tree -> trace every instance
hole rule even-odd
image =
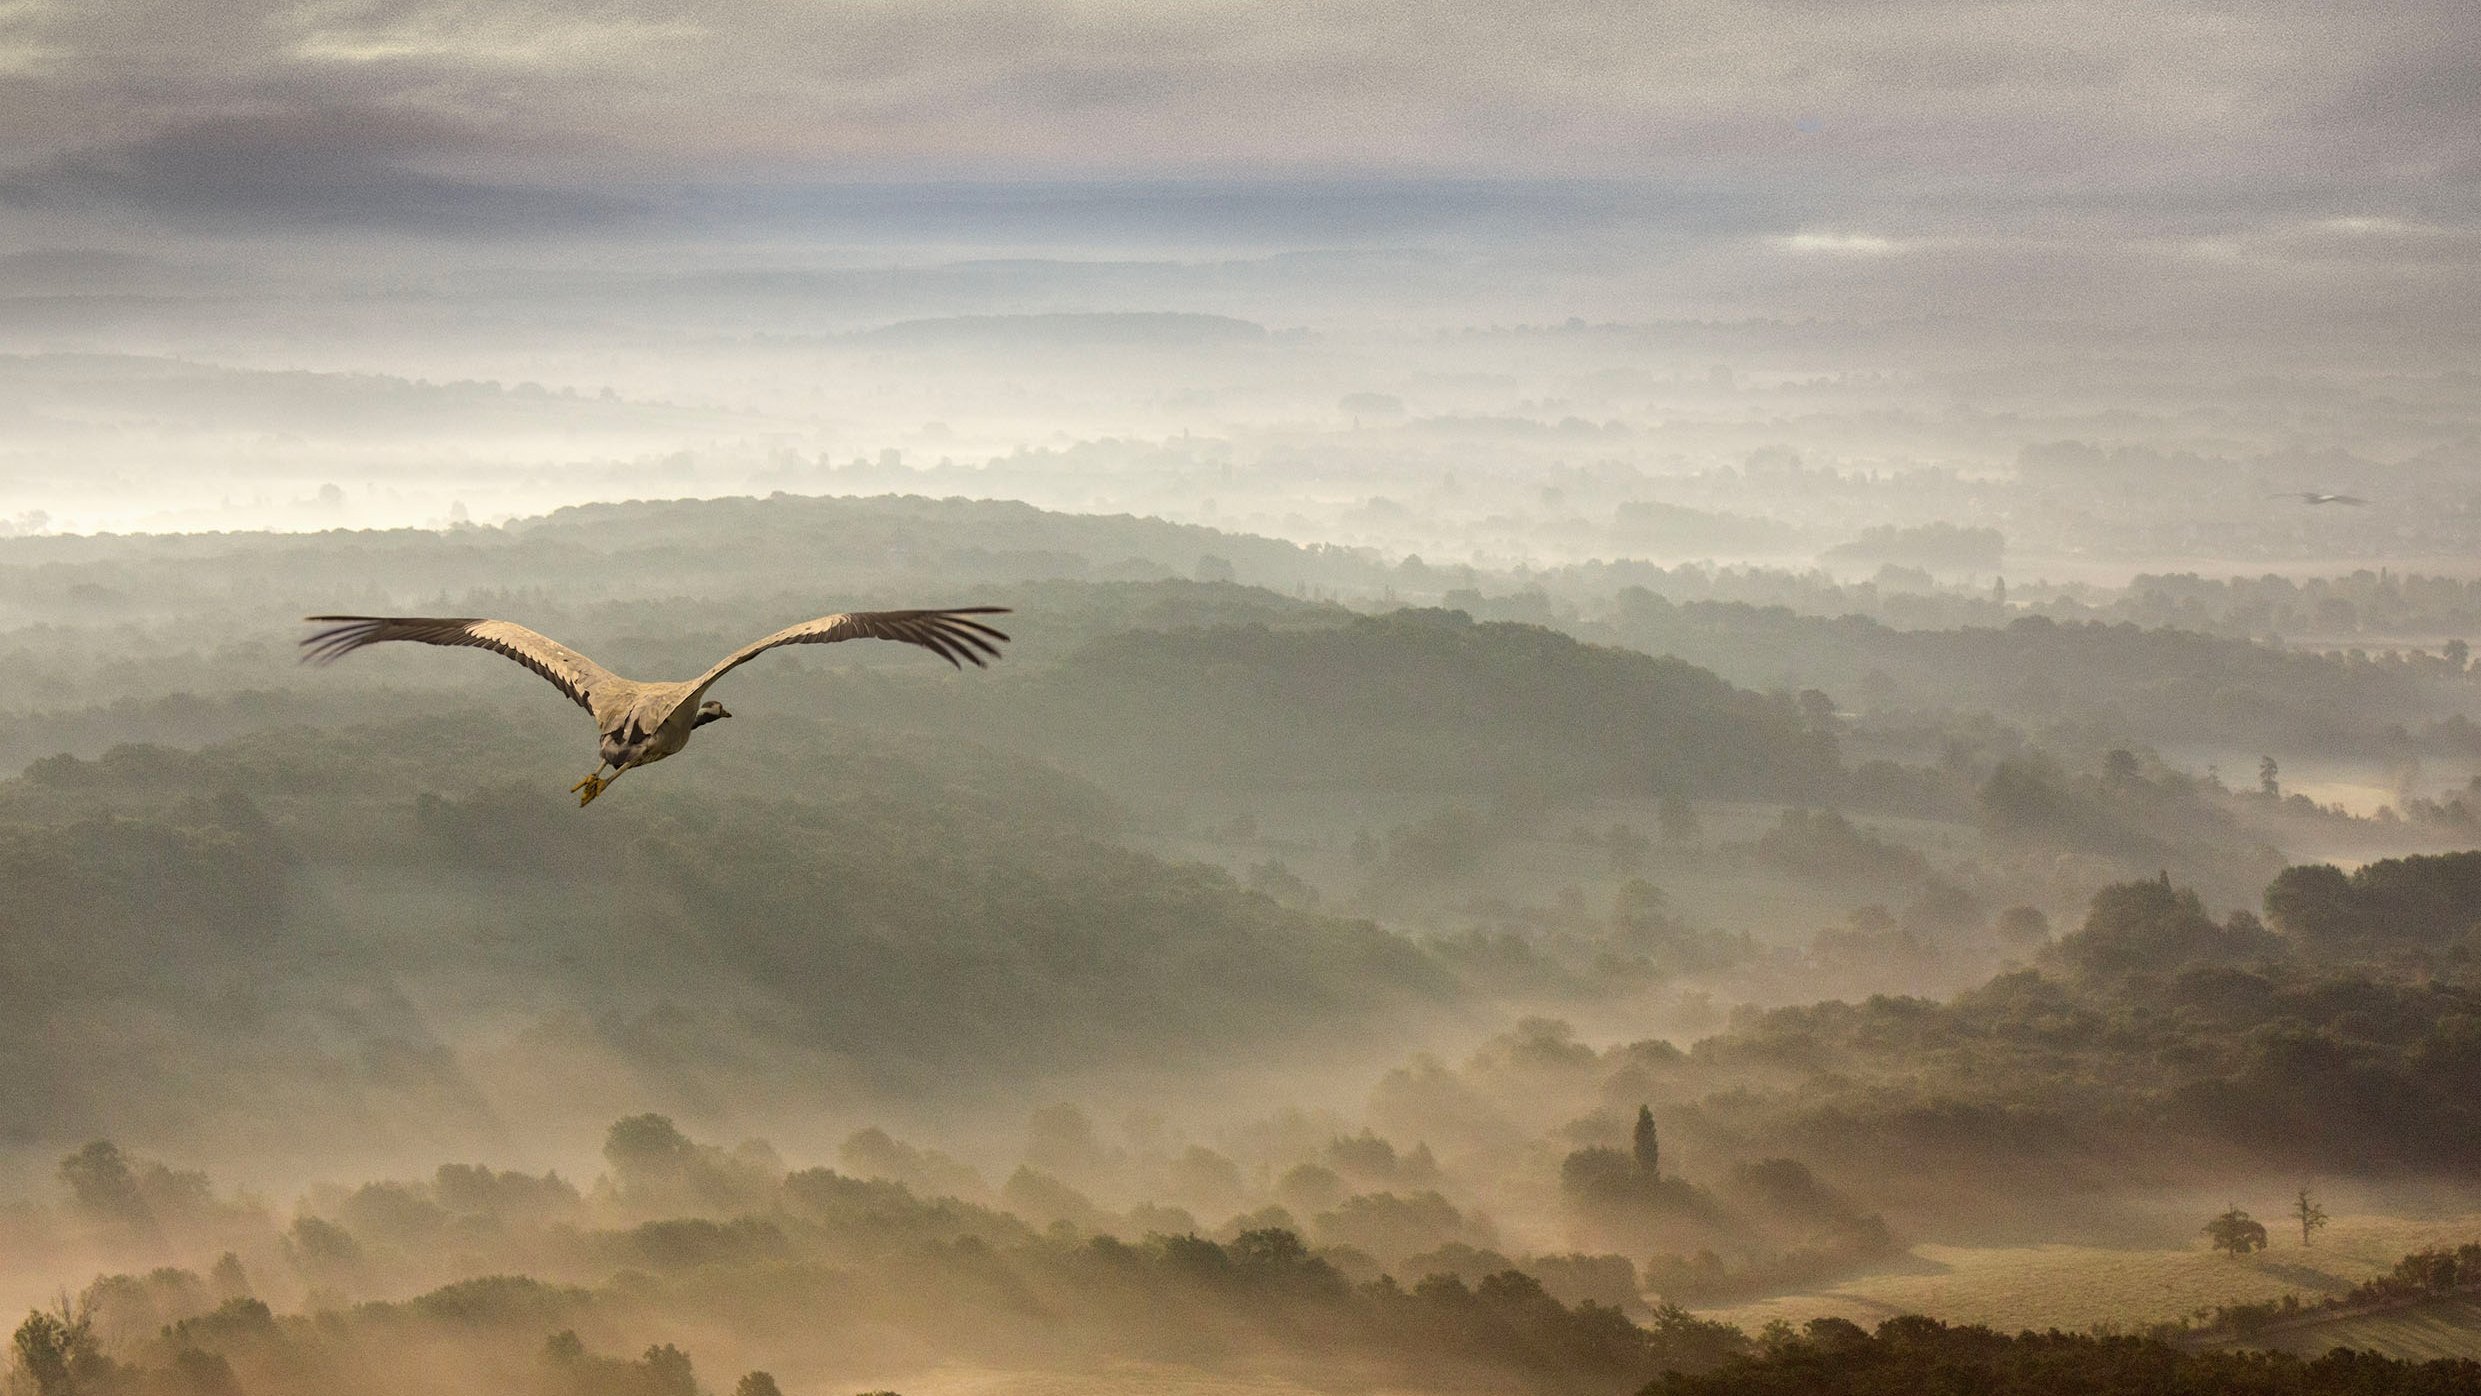
[[[696,1157],[696,1148],[667,1116],[649,1113],[620,1119],[608,1131],[603,1153],[622,1188],[676,1182]]]
[[[1350,846],[1350,856],[1355,866],[1366,868],[1375,864],[1381,853],[1381,844],[1368,828],[1358,830]]]
[[[2328,1224],[2328,1216],[2324,1209],[2318,1205],[2309,1189],[2304,1185],[2299,1191],[2292,1212],[2299,1222],[2301,1228],[2304,1248],[2312,1245],[2312,1232]]]
[[[734,1396],[782,1396],[781,1389],[772,1375],[764,1371],[753,1371],[744,1375],[736,1386]]]
[[[2368,929],[2362,903],[2350,877],[2334,865],[2321,863],[2287,867],[2270,882],[2262,897],[2267,915],[2282,933],[2326,951],[2362,936]]]
[[[2259,771],[2260,789],[2262,794],[2271,799],[2279,799],[2281,794],[2278,763],[2272,756],[2263,756],[2260,762]]]
[[[1993,832],[2006,837],[2071,835],[2081,830],[2084,813],[2056,762],[2041,754],[1999,760],[1977,795],[1982,822]]]
[[[2232,963],[2268,953],[2279,945],[2253,915],[2235,912],[2219,926],[2206,914],[2202,901],[2192,889],[2174,889],[2166,878],[2111,885],[2095,892],[2083,927],[2059,940],[2056,951],[2062,963],[2082,978],[2105,979],[2136,973],[2173,971],[2189,964]]]
[[[2104,765],[2104,780],[2106,785],[2114,789],[2124,789],[2138,784],[2142,772],[2141,763],[2134,753],[2125,749],[2113,749],[2106,754]]]
[[[227,1250],[219,1258],[211,1270],[209,1280],[219,1300],[227,1300],[252,1297],[253,1292],[248,1276],[237,1254]]]
[[[643,1386],[650,1396],[699,1396],[690,1357],[674,1345],[668,1343],[649,1347],[638,1364],[644,1373]]]
[[[1805,689],[1797,695],[1796,704],[1807,727],[1814,732],[1831,732],[1835,708],[1831,697],[1819,689]]]
[[[148,1215],[134,1171],[122,1151],[109,1140],[96,1140],[62,1159],[56,1171],[80,1210],[97,1219],[142,1225]]]
[[[2457,1287],[2461,1267],[2456,1253],[2440,1249],[2415,1252],[2401,1258],[2393,1269],[2393,1278],[2419,1286],[2440,1294],[2452,1293]]]
[[[1561,1180],[1563,1191],[1573,1198],[1591,1203],[1620,1204],[1633,1201],[1642,1194],[1639,1184],[1644,1175],[1631,1158],[1612,1147],[1590,1146],[1570,1153],[1562,1163]]]
[[[1632,1136],[1634,1157],[1640,1170],[1649,1178],[1659,1177],[1659,1158],[1657,1129],[1648,1105],[1641,1105]]]
[[[2002,911],[1994,921],[1994,928],[2001,939],[2014,947],[2038,947],[2050,939],[2050,924],[2045,914],[2037,908],[2027,905],[2017,905]]]
[[[31,1390],[34,1396],[69,1396],[96,1389],[111,1378],[113,1364],[103,1356],[93,1332],[93,1317],[83,1302],[74,1305],[64,1296],[53,1311],[32,1311],[12,1336],[15,1360],[12,1387]]]
[[[1685,797],[1675,793],[1664,797],[1658,809],[1658,825],[1663,841],[1673,844],[1689,844],[1697,842],[1701,836],[1701,824],[1693,804]]]
[[[1613,823],[1604,837],[1610,852],[1610,867],[1615,876],[1632,876],[1642,870],[1653,846],[1652,841],[1634,827],[1621,823]]]
[[[2266,1247],[2268,1240],[2266,1229],[2234,1204],[2202,1228],[2215,1249],[2227,1251],[2235,1257],[2242,1257]]]
[[[50,1314],[34,1310],[14,1333],[15,1374],[38,1396],[60,1396],[75,1390],[70,1371],[70,1339],[61,1322]]]

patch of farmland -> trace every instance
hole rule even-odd
[[[2429,1220],[2360,1215],[2337,1217],[2309,1249],[2275,1226],[2273,1247],[2243,1260],[2208,1250],[2202,1240],[2185,1248],[2125,1248],[2059,1244],[2004,1247],[1916,1246],[1911,1264],[1817,1290],[1700,1311],[1753,1332],[1777,1317],[1797,1324],[1832,1314],[1869,1326],[1900,1313],[1921,1313],[1950,1322],[1982,1324],[2002,1331],[2110,1328],[2129,1330],[2151,1323],[2198,1316],[2218,1305],[2277,1300],[2287,1292],[2313,1302],[2387,1272],[2408,1251],[2481,1239],[2481,1214]]]

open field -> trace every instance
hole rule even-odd
[[[2431,1300],[2399,1309],[2305,1324],[2272,1331],[2247,1346],[2274,1348],[2306,1355],[2318,1355],[2337,1347],[2374,1351],[2395,1358],[2414,1361],[2454,1358],[2481,1358],[2481,1298],[2461,1295]]]
[[[942,1367],[906,1376],[898,1388],[912,1396],[1304,1396],[1334,1390],[1339,1381],[1361,1390],[1364,1396],[1429,1396],[1430,1389],[1404,1386],[1329,1372],[1301,1374],[1312,1379],[1306,1383],[1272,1372],[1253,1374],[1211,1373],[1176,1365],[1127,1361],[1093,1369],[1054,1372],[997,1370],[965,1366]]]
[[[2421,1220],[2365,1215],[2337,1216],[2309,1250],[2271,1221],[2273,1248],[2242,1261],[2196,1246],[2152,1249],[2065,1245],[1975,1248],[1924,1244],[1915,1248],[1916,1268],[1855,1278],[1833,1288],[1703,1311],[1753,1332],[1772,1318],[1798,1323],[1831,1314],[1870,1326],[1901,1313],[1921,1313],[1952,1322],[1984,1324],[2004,1331],[2134,1326],[2198,1314],[2217,1305],[2277,1299],[2286,1292],[2317,1300],[2388,1271],[2403,1254],[2430,1246],[2455,1245],[2481,1236],[2481,1214]]]

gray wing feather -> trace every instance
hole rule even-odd
[[[960,669],[965,661],[981,667],[1000,655],[998,644],[1009,640],[1009,635],[971,617],[1009,613],[1005,607],[971,607],[950,609],[885,611],[831,614],[778,631],[733,653],[695,681],[683,701],[694,704],[713,683],[735,668],[769,650],[789,645],[834,643],[854,639],[882,639],[908,643],[930,650]]]
[[[528,628],[511,622],[481,618],[310,616],[305,621],[323,627],[302,640],[304,662],[324,665],[368,645],[394,641],[480,648],[509,657],[549,681],[581,707],[601,718],[597,701],[608,705],[632,685],[579,653]]]

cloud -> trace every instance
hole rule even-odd
[[[1675,261],[1754,284],[1884,286],[1891,297],[1925,284],[2100,290],[2118,269],[2141,282],[2316,269],[2328,293],[2353,274],[2465,279],[2445,264],[2481,225],[2481,49],[2464,0],[2380,0],[2351,8],[2278,0],[2190,8],[2129,0],[1866,0],[1827,7],[1791,0],[1353,0],[223,0],[0,0],[0,202],[66,219],[143,213],[172,228],[373,229],[471,236],[769,228],[924,230],[996,244],[1100,229],[1316,241],[1573,235],[1612,258],[1693,242]]]
[[[872,175],[1339,173],[1353,171],[1635,177],[1713,161],[1857,162],[1880,171],[1958,159],[1976,173],[2083,168],[2139,150],[2166,164],[2191,151],[2210,159],[2314,106],[2360,123],[2437,121],[2470,92],[2452,64],[2422,58],[2454,23],[2443,11],[2397,26],[2334,22],[2280,4],[2200,13],[2136,3],[1782,5],[1563,0],[1516,8],[1490,0],[1191,0],[855,0],[827,6],[799,0],[496,0],[182,4],[158,0],[18,0],[17,45],[43,53],[42,80],[73,105],[120,107],[124,120],[182,121],[273,104],[399,106],[533,141],[577,141],[598,163],[679,172],[714,161],[819,172],[819,162],[860,161]],[[2427,69],[2433,91],[2386,105],[2385,75]],[[53,120],[52,136],[91,123]]]
[[[1805,231],[1773,238],[1774,245],[1786,251],[1799,254],[1851,257],[1887,256],[1913,250],[1910,245],[1892,238],[1866,233]]]
[[[363,107],[326,107],[207,118],[118,145],[67,152],[0,178],[0,205],[43,211],[101,210],[115,216],[139,212],[168,227],[253,228],[274,224],[294,229],[356,227],[474,235],[526,230],[568,231],[625,217],[627,202],[586,190],[520,184],[507,186],[426,171],[418,163],[474,144],[474,135],[401,111]]]

